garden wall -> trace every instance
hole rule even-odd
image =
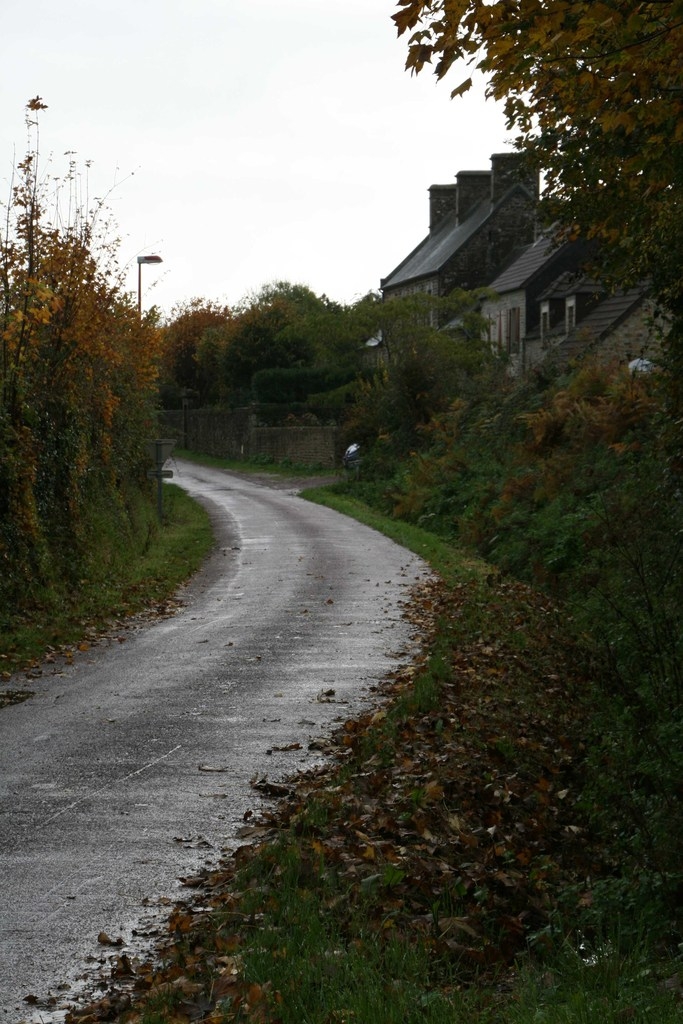
[[[245,409],[230,412],[217,410],[191,410],[163,411],[160,415],[160,428],[165,436],[177,439],[178,446],[194,451],[225,458],[242,459],[266,458],[277,462],[288,461],[296,464],[332,468],[339,465],[341,456],[339,430],[336,426],[313,425],[262,426],[253,412]]]

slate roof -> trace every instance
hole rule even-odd
[[[554,280],[538,297],[539,301],[552,298],[565,298],[572,295],[585,294],[598,296],[604,294],[604,286],[594,279],[575,272],[567,271]]]
[[[606,296],[582,318],[566,336],[564,320],[557,324],[546,333],[547,339],[557,339],[557,350],[567,359],[573,358],[577,353],[604,339],[624,321],[634,311],[641,305],[647,293],[646,287],[635,288]],[[540,334],[540,329],[535,329],[527,334],[527,340],[537,339]],[[570,289],[565,289],[565,294],[574,294]],[[589,282],[594,287],[596,283]]]
[[[554,251],[560,251],[553,236],[543,235],[523,250],[520,255],[509,264],[490,285],[491,289],[500,294],[521,289],[545,264]]]
[[[448,261],[479,229],[493,213],[490,200],[485,199],[478,204],[468,218],[462,224],[455,226],[453,214],[444,219],[442,225],[430,234],[385,278],[381,282],[381,288],[393,287],[407,282],[437,274]]]
[[[571,353],[577,349],[605,337],[621,323],[629,314],[640,306],[646,294],[645,287],[636,287],[627,291],[621,291],[608,296],[590,311],[575,326],[562,344],[563,351]]]

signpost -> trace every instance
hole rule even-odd
[[[149,442],[147,447],[149,455],[154,464],[154,468],[147,473],[148,478],[157,480],[157,509],[159,521],[162,522],[163,510],[163,495],[162,491],[163,479],[173,478],[173,470],[163,469],[165,462],[169,459],[177,441],[173,439],[156,439]]]

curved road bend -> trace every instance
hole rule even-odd
[[[210,510],[218,546],[204,568],[184,592],[184,607],[176,616],[127,632],[125,642],[111,641],[76,657],[72,665],[45,666],[43,676],[30,682],[34,697],[0,712],[0,1024],[59,1019],[42,1001],[51,994],[62,1005],[85,965],[114,955],[96,942],[99,932],[127,941],[151,927],[149,904],[175,898],[180,889],[177,879],[215,860],[224,844],[233,845],[244,814],[258,802],[248,780],[259,773],[275,779],[313,763],[307,745],[368,700],[367,687],[386,673],[409,650],[411,629],[401,615],[412,584],[426,573],[424,564],[401,547],[348,518],[299,498],[294,490],[179,461],[175,465],[176,481]],[[26,996],[39,997],[39,1005],[24,1002]],[[273,749],[301,743],[287,752]]]

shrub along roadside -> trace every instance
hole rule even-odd
[[[541,366],[524,378],[456,402],[422,429],[422,444],[398,466],[382,461],[386,443],[384,432],[364,460],[361,475],[338,486],[350,500],[361,499],[398,520],[419,524],[449,542],[464,544],[508,575],[542,589],[562,603],[566,624],[586,647],[590,643],[595,671],[589,694],[591,712],[588,756],[592,765],[583,797],[595,830],[619,843],[620,876],[610,902],[623,906],[634,897],[642,904],[645,892],[666,889],[678,914],[683,903],[680,849],[683,835],[683,618],[683,502],[681,498],[681,466],[667,409],[671,381],[665,372],[632,373],[627,366],[606,363],[596,355],[569,367]]]
[[[241,831],[247,844],[206,875],[189,881],[192,895],[172,913],[162,963],[139,965],[120,954],[101,1001],[66,1021],[116,1019],[137,1024],[199,1019],[211,1024],[242,1020],[328,1024],[346,1022],[497,1022],[674,1021],[680,1011],[676,953],[666,897],[657,904],[649,948],[641,942],[642,907],[631,904],[622,916],[601,913],[602,890],[620,870],[608,837],[591,834],[590,816],[579,800],[585,781],[585,739],[590,729],[591,667],[569,637],[563,617],[550,600],[468,559],[457,582],[457,551],[450,549],[451,584],[429,584],[416,593],[413,610],[425,653],[384,684],[378,709],[342,725],[330,745],[334,766],[299,776],[283,789],[286,798]],[[422,531],[416,531],[412,544],[424,545]],[[402,541],[411,546],[408,527]]]
[[[125,274],[118,261],[118,243],[104,198],[84,203],[79,170],[72,157],[63,175],[42,164],[39,143],[39,123],[48,106],[36,96],[25,106],[28,152],[13,170],[0,236],[0,686],[29,662],[78,641],[113,617],[121,617],[172,591],[188,572],[184,556],[174,568],[158,565],[159,541],[150,494],[146,492],[146,442],[154,428],[160,336],[154,310],[142,317],[125,285]],[[0,694],[0,703],[22,698],[21,691]]]
[[[129,491],[119,509],[102,503],[90,520],[89,527],[97,536],[97,543],[90,548],[90,557],[79,565],[79,577],[73,584],[66,575],[53,580],[50,584],[34,592],[31,603],[19,614],[12,615],[6,609],[4,626],[0,633],[0,685],[7,684],[11,674],[21,669],[31,672],[40,671],[41,660],[80,642],[87,642],[105,628],[143,610],[160,615],[172,606],[174,592],[202,563],[213,542],[208,514],[180,488],[171,484],[164,487],[164,522],[159,525],[155,508],[148,495],[138,491]],[[5,702],[11,697],[5,690]]]
[[[275,462],[265,456],[247,460],[239,459],[232,459],[216,456],[201,454],[184,449],[176,448],[173,456],[192,462],[232,471],[252,474],[264,472],[278,476],[304,475],[311,478],[319,476],[328,478],[332,475],[328,467],[324,468],[298,464],[287,461]]]

